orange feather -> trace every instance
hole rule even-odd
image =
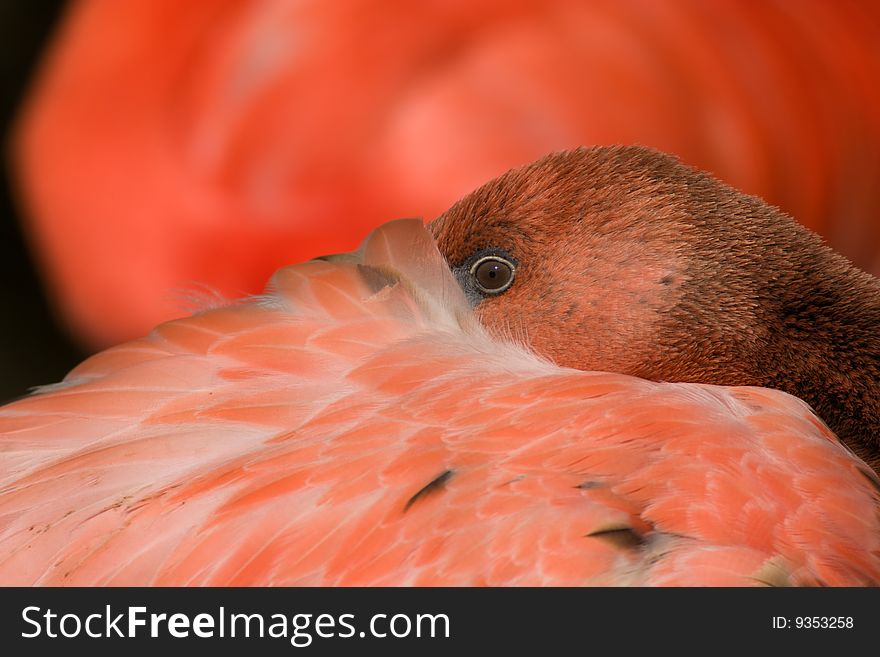
[[[798,399],[772,390],[655,383],[622,375],[564,369],[539,359],[520,346],[493,340],[480,328],[425,228],[413,220],[384,224],[351,256],[283,268],[263,296],[162,325],[145,338],[109,350],[84,362],[56,387],[0,408],[0,583],[7,585],[524,585],[641,584],[645,585],[880,584],[880,497],[876,479]]]

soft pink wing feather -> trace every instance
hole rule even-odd
[[[7,585],[335,585],[682,584],[689,585],[806,584],[856,585],[880,583],[880,529],[877,481],[796,398],[769,390],[652,383],[620,375],[563,370],[538,359],[520,347],[492,340],[479,328],[427,233],[416,220],[383,225],[354,255],[279,270],[265,296],[162,325],[149,336],[96,355],[71,372],[63,384],[0,409],[0,583]]]

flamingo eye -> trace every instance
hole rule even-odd
[[[479,290],[484,294],[497,295],[507,290],[513,283],[516,269],[513,263],[497,255],[489,255],[478,259],[470,268],[470,272]]]

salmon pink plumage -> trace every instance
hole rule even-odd
[[[383,224],[356,252],[281,269],[263,295],[162,325],[145,338],[97,354],[75,369],[62,383],[0,409],[0,582],[4,585],[621,585],[880,585],[880,523],[877,479],[799,399],[770,389],[655,383],[625,375],[564,369],[485,332],[422,223],[410,220]]]

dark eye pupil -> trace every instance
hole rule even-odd
[[[513,269],[511,265],[504,260],[493,258],[488,258],[476,264],[472,271],[478,285],[486,292],[500,292],[506,289],[511,284],[513,277]]]

